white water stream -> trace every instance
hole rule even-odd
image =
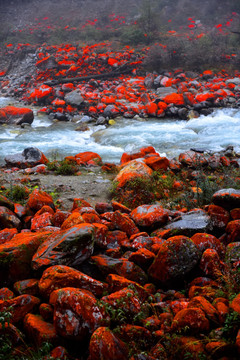
[[[168,119],[149,119],[140,121],[123,119],[116,122],[116,124],[106,128],[102,126],[95,127],[91,127],[89,131],[82,132],[74,130],[80,125],[69,122],[53,122],[43,115],[38,116],[35,109],[35,117],[31,127],[25,127],[0,125],[0,163],[4,163],[4,157],[9,154],[13,154],[17,152],[21,152],[27,147],[37,147],[49,158],[57,156],[58,160],[68,155],[74,155],[80,152],[89,151],[97,152],[104,161],[119,163],[123,151],[130,151],[145,146],[152,145],[161,154],[171,158],[193,147],[209,150],[218,151],[224,149],[229,145],[233,145],[237,151],[240,151],[240,110],[232,109],[223,109],[221,110],[216,110],[213,114],[188,121]],[[0,108],[9,104],[17,106],[19,104],[13,99],[0,97]]]

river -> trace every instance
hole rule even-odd
[[[152,145],[161,154],[171,158],[176,156],[180,153],[194,147],[208,150],[217,151],[224,149],[229,145],[233,145],[238,152],[240,152],[240,110],[236,109],[219,109],[209,116],[200,116],[199,118],[188,121],[173,119],[146,119],[141,121],[125,119],[117,120],[115,124],[107,128],[100,126],[96,127],[92,126],[89,131],[82,132],[75,129],[80,125],[69,122],[54,122],[48,119],[47,115],[37,115],[37,109],[33,109],[35,116],[32,125],[24,128],[13,126],[0,125],[0,163],[4,164],[4,156],[18,152],[22,152],[26,147],[38,147],[45,155],[51,159],[57,158],[59,160],[68,155],[74,155],[80,152],[89,151],[97,152],[101,156],[104,161],[119,163],[123,151],[130,151],[145,146]],[[0,97],[0,108],[9,104],[17,106],[20,106],[15,99]]]

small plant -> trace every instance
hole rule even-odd
[[[77,166],[72,164],[65,160],[59,162],[59,166],[56,171],[57,174],[60,175],[74,175],[77,171]]]
[[[18,202],[22,202],[27,199],[29,194],[29,190],[24,186],[20,185],[12,185],[14,186],[10,186],[10,188],[7,192],[7,196],[13,201]]]

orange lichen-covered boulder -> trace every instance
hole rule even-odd
[[[130,359],[128,355],[129,351],[125,343],[118,338],[109,328],[105,327],[99,327],[93,334],[90,340],[89,349],[90,356],[89,356],[88,360],[97,360],[101,359],[116,360],[125,360]]]
[[[21,125],[22,123],[26,123],[30,124],[32,123],[34,119],[34,115],[32,110],[27,108],[20,108],[12,106],[7,106],[5,107],[0,109],[0,124],[8,124]]]
[[[142,301],[146,300],[148,296],[148,292],[146,291],[144,287],[133,281],[126,279],[125,277],[114,274],[110,274],[106,277],[106,281],[109,285],[109,291],[110,293],[118,291],[128,287],[129,286],[131,286],[132,290],[134,287],[134,290],[137,294],[139,299]]]
[[[50,295],[52,291],[65,287],[71,287],[80,288],[91,291],[95,296],[101,296],[106,289],[106,284],[94,279],[91,277],[77,270],[67,266],[60,265],[56,265],[48,268],[44,271],[42,276],[39,282],[39,290],[41,295],[46,298]]]
[[[35,215],[33,219],[32,217],[31,224],[31,231],[37,231],[48,226],[52,226],[53,224],[53,216],[52,214],[48,212],[45,212],[39,215]]]
[[[214,278],[219,278],[222,274],[222,270],[224,269],[224,265],[220,260],[220,259],[219,255],[215,249],[207,249],[203,252],[199,267],[206,275],[211,277]]]
[[[63,230],[67,229],[75,225],[77,225],[85,222],[83,218],[78,211],[75,211],[69,215],[62,224],[61,227],[62,231]]]
[[[76,225],[68,229],[55,232],[50,235],[42,244],[34,255],[32,259],[32,266],[34,270],[36,270],[50,266],[59,264],[62,265],[70,265],[75,266],[81,263],[91,256],[93,252],[94,248],[94,228],[92,225],[85,223]]]
[[[222,189],[213,194],[212,200],[214,203],[215,204],[221,206],[226,209],[233,209],[239,207],[240,207],[240,190],[235,189],[231,188],[227,188],[229,189]]]
[[[129,236],[136,234],[140,231],[139,230],[132,219],[130,218],[128,214],[122,214],[119,210],[115,211],[112,218],[112,222],[116,228],[124,232]]]
[[[234,220],[229,222],[226,228],[227,237],[227,241],[230,242],[239,242],[240,240],[240,220]]]
[[[39,293],[38,288],[38,280],[36,279],[25,279],[27,280],[22,280],[15,282],[13,286],[15,293],[20,295],[25,294],[36,296],[38,296]]]
[[[183,105],[184,105],[184,98],[182,94],[174,93],[172,93],[164,97],[163,102],[167,103],[165,104]]]
[[[20,229],[21,227],[21,222],[19,218],[15,215],[15,213],[10,210],[6,207],[4,206],[0,206],[0,229],[11,228],[15,228]]]
[[[132,160],[136,160],[135,159],[144,157],[148,154],[157,154],[154,148],[155,147],[150,146],[148,147],[142,148],[138,151],[136,151],[129,153],[124,152],[122,155],[120,163],[123,164]]]
[[[96,153],[92,152],[81,152],[83,153],[76,154],[74,157],[77,163],[77,164],[82,165],[100,165],[102,162],[101,156]]]
[[[199,251],[193,241],[187,237],[179,235],[172,237],[165,241],[160,245],[158,253],[153,263],[150,267],[148,271],[149,275],[154,279],[166,284],[176,280],[181,279],[195,267],[198,261],[200,256]]]
[[[146,156],[145,163],[147,165],[152,169],[155,171],[162,170],[160,169],[166,170],[169,166],[170,162],[169,161],[166,157],[161,157],[158,155],[153,155]]]
[[[172,323],[171,330],[176,331],[176,330],[180,330],[184,328],[188,328],[190,333],[192,334],[197,333],[204,332],[208,331],[210,326],[209,324],[209,320],[207,319],[203,310],[197,307],[190,307],[192,308],[188,308],[180,310],[175,316]]]
[[[205,315],[207,318],[215,323],[218,323],[218,312],[216,309],[205,297],[201,296],[194,296],[190,301],[188,305],[188,308],[192,308],[193,307],[202,309],[204,311]]]
[[[48,205],[49,206],[53,209],[55,209],[54,203],[52,198],[51,195],[50,195],[43,191],[38,189],[35,189],[30,195],[27,204],[31,210],[36,211],[40,210],[44,205]]]
[[[0,300],[0,312],[9,311],[10,311],[12,316],[11,315],[10,322],[14,324],[18,322],[23,319],[26,314],[30,312],[40,304],[40,300],[36,297],[30,295],[24,294],[26,295],[21,295],[12,299],[6,300]]]
[[[158,205],[143,205],[138,207],[131,212],[131,216],[137,226],[142,227],[156,227],[164,225],[168,220],[169,219],[168,212],[167,210]]]
[[[53,325],[53,324],[46,322],[40,315],[28,314],[27,314],[24,319],[24,328],[29,337],[35,344],[35,345],[39,346],[43,345],[43,343],[47,342],[53,344],[57,341],[58,337],[55,329]]]
[[[124,187],[129,181],[132,181],[138,178],[143,179],[149,179],[152,174],[153,170],[149,167],[142,161],[135,160],[131,160],[133,161],[128,162],[120,171],[114,180],[114,181],[118,182],[118,188]]]
[[[117,274],[127,279],[138,283],[142,285],[144,285],[147,281],[147,277],[145,272],[138,266],[124,258],[117,259],[104,255],[99,254],[101,255],[92,256],[91,258],[94,263],[104,275],[113,274]]]
[[[57,334],[65,338],[77,341],[77,340],[82,341],[87,340],[92,333],[100,326],[107,324],[110,322],[103,309],[98,306],[97,300],[92,293],[86,290],[70,287],[66,287],[52,292],[50,298],[50,302],[54,307],[54,326],[57,332]]]
[[[213,235],[205,233],[195,233],[191,238],[191,239],[197,247],[202,253],[207,249],[209,248],[214,249],[220,254],[221,254],[223,250],[220,240],[218,239]]]
[[[41,243],[46,239],[50,232],[42,232],[37,234],[29,232],[30,233],[21,233],[16,235],[9,241],[1,245],[0,246],[0,279],[5,282],[7,279],[11,281],[15,281],[28,278],[31,273],[31,263],[32,257]]]

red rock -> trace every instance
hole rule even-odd
[[[193,241],[188,238],[184,236],[179,235],[179,236],[172,237],[165,241],[160,246],[159,251],[153,263],[150,267],[148,271],[149,274],[153,279],[158,280],[165,284],[168,284],[172,281],[177,280],[183,277],[195,267],[199,259],[199,252],[196,246]]]
[[[0,300],[0,312],[6,311],[6,310],[10,312],[11,314],[10,322],[14,324],[18,322],[24,318],[26,314],[30,312],[40,304],[40,300],[37,298],[33,296],[29,295],[20,295],[20,296],[7,300]]]
[[[56,290],[51,293],[50,302],[54,307],[54,325],[58,335],[62,336],[64,338],[71,339],[75,341],[82,341],[87,340],[90,335],[100,326],[104,325],[104,323],[108,324],[109,320],[107,316],[104,314],[103,310],[99,308],[96,298],[89,291],[70,287],[67,287]]]
[[[205,313],[199,308],[194,307],[196,308],[189,308],[181,310],[176,314],[173,320],[171,328],[172,331],[180,330],[187,327],[191,333],[192,334],[196,333],[205,332],[209,330],[209,322],[207,318],[205,317]]]
[[[222,272],[224,268],[224,264],[223,263],[220,259],[218,254],[216,250],[212,249],[207,249],[203,252],[202,257],[200,263],[200,269],[203,270],[206,275],[211,277],[218,278],[222,275]]]
[[[69,215],[66,220],[62,223],[61,228],[61,230],[65,230],[70,228],[75,225],[78,225],[86,222],[84,220],[83,218],[78,211],[75,211]]]
[[[240,220],[232,220],[234,221],[230,221],[227,226],[225,232],[226,230],[228,242],[235,242],[240,241]]]
[[[83,207],[91,207],[90,203],[89,203],[82,198],[74,198],[72,210],[70,211],[76,210],[74,209],[79,209]]]
[[[36,212],[36,211],[40,210],[43,206],[47,205],[51,207],[53,209],[55,209],[54,203],[52,198],[50,195],[43,191],[38,189],[35,189],[30,195],[27,204],[30,208],[32,210]]]
[[[105,255],[98,255],[90,257],[92,260],[102,273],[106,275],[111,273],[112,274],[117,274],[124,277],[129,280],[136,282],[142,285],[144,285],[147,281],[147,277],[144,271],[138,266],[132,262],[129,261],[125,259],[116,259],[109,257]]]
[[[165,104],[183,105],[184,105],[184,98],[182,94],[172,93],[164,97],[163,102],[167,103]]]
[[[4,206],[0,206],[0,229],[11,228],[15,228],[19,230],[21,227],[21,223],[20,219],[16,216],[14,212],[11,211],[11,210]]]
[[[0,266],[1,270],[0,277],[2,281],[10,280],[15,281],[28,278],[31,273],[31,263],[32,257],[41,243],[46,239],[50,232],[44,232],[36,234],[29,232],[27,233],[21,233],[14,236],[10,241],[0,245]]]
[[[98,214],[102,214],[106,212],[110,212],[113,211],[113,208],[111,204],[107,203],[97,203],[96,202],[95,209]]]
[[[213,235],[205,233],[196,233],[190,238],[201,252],[202,253],[207,249],[214,249],[219,253],[217,254],[222,255],[223,251],[223,247],[219,239],[218,239]]]
[[[62,223],[66,220],[71,213],[66,211],[62,211],[58,209],[57,209],[53,217],[53,225],[57,227],[61,227]]]
[[[102,300],[103,306],[104,307],[106,307],[106,311],[107,311],[107,307],[104,303],[111,305],[113,309],[117,310],[122,309],[123,313],[123,317],[126,317],[126,319],[132,318],[134,315],[138,314],[141,309],[141,303],[139,299],[134,292],[134,291],[128,288],[124,288],[107,296],[102,297],[101,302]],[[117,316],[114,320],[114,321],[118,321]]]
[[[112,200],[111,203],[113,210],[113,211],[117,211],[118,210],[122,213],[130,214],[131,211],[132,210],[122,204],[114,200]]]
[[[33,219],[32,217],[31,224],[31,231],[39,231],[39,230],[48,226],[52,226],[53,224],[53,216],[52,214],[48,212],[45,212],[40,215],[35,215]]]
[[[18,232],[16,228],[6,228],[0,231],[0,245],[11,240]]]
[[[41,215],[45,213],[50,213],[48,214],[54,215],[54,211],[53,208],[49,207],[51,206],[45,205],[41,208],[41,209],[36,212],[35,216],[37,216]]]
[[[55,232],[50,235],[42,244],[34,255],[32,259],[32,266],[35,271],[41,268],[45,268],[47,266],[52,266],[57,264],[71,266],[75,266],[81,263],[91,256],[93,252],[94,246],[94,228],[92,225],[85,223],[76,225],[68,229]]]
[[[140,249],[130,255],[129,260],[130,261],[131,261],[143,268],[148,268],[152,263],[155,257],[155,254],[152,252],[144,248],[140,248]]]
[[[152,116],[156,116],[156,113],[158,109],[158,105],[157,104],[153,102],[150,102],[146,104],[145,107],[148,115]]]
[[[137,237],[131,242],[131,249],[138,250],[143,248],[146,249],[150,250],[153,244],[152,238],[148,236],[141,236],[141,235]]]
[[[14,293],[9,289],[7,288],[1,288],[0,291],[0,300],[6,300],[11,299],[15,297]]]
[[[101,248],[106,248],[108,243],[107,242],[108,227],[106,225],[99,223],[93,223],[95,231],[95,244]]]
[[[112,222],[116,228],[124,232],[129,236],[130,236],[139,232],[139,230],[135,224],[131,219],[128,214],[122,214],[119,210],[115,211],[112,220]]]
[[[166,210],[160,206],[158,205],[143,205],[138,207],[131,212],[131,216],[137,226],[142,227],[158,227],[164,225],[168,220],[168,210]]]
[[[46,322],[40,315],[28,314],[27,314],[24,319],[24,328],[30,339],[38,346],[40,346],[47,342],[52,344],[57,342],[58,338],[56,331],[54,327],[51,323]]]
[[[238,294],[232,301],[230,304],[230,307],[231,309],[239,314],[240,314],[240,294]]]
[[[179,299],[177,300],[172,300],[170,303],[170,308],[173,314],[176,315],[179,311],[184,309],[188,307],[189,301],[186,299]]]
[[[82,217],[84,221],[84,222],[93,224],[94,223],[98,223],[100,224],[101,222],[100,217],[95,214],[88,214],[84,213],[82,216]]]
[[[66,349],[64,347],[60,346],[57,347],[52,350],[50,355],[52,359],[61,360],[69,360],[70,358],[69,356],[68,358],[68,353]]]
[[[36,296],[38,296],[39,292],[38,287],[38,282],[40,282],[36,279],[28,279],[26,280],[22,280],[15,282],[13,286],[15,293],[20,294],[18,295],[26,294]]]
[[[149,167],[155,171],[163,170],[167,170],[167,169],[169,166],[169,160],[165,157],[161,157],[158,155],[151,155],[153,156],[146,157],[145,162]]]
[[[134,288],[134,290],[137,294],[139,298],[142,302],[145,301],[148,296],[148,294],[144,287],[133,281],[129,280],[124,277],[114,274],[110,274],[106,277],[106,281],[109,285],[109,291],[110,293],[118,291],[128,287]]]
[[[198,102],[203,102],[214,99],[214,95],[210,93],[209,93],[205,92],[207,93],[198,94],[195,96],[195,100]]]
[[[131,153],[123,153],[121,158],[120,163],[123,164],[129,162],[129,161],[144,157],[148,154],[157,154],[155,150],[152,146],[148,146],[150,147],[142,148],[139,151]]]
[[[221,156],[220,159],[221,164],[226,167],[229,167],[231,163],[230,162],[230,161],[227,157],[223,156]]]
[[[232,209],[230,213],[232,219],[235,220],[240,220],[240,208],[234,208],[236,209]],[[1,235],[1,231],[0,233]]]
[[[111,330],[105,327],[99,327],[93,334],[90,340],[89,349],[90,357],[89,355],[89,360],[97,360],[101,359],[112,360],[125,360],[129,359],[127,346],[119,339],[115,336]]]
[[[228,299],[222,298],[216,298],[213,303],[213,305],[216,309],[218,313],[219,319],[220,324],[224,324],[227,316],[229,312],[229,304],[227,300]]]
[[[125,324],[127,325],[122,325],[120,328],[119,336],[121,339],[122,340],[128,344],[134,343],[139,346],[139,342],[140,344],[143,338],[145,342],[149,344],[151,341],[152,333],[147,329],[141,326],[132,325],[130,324]]]
[[[147,166],[144,162],[142,162],[135,160],[131,160],[133,161],[128,162],[120,171],[114,180],[114,181],[118,182],[118,188],[124,187],[129,181],[132,181],[138,178],[143,179],[149,179],[153,172],[151,168]]]
[[[207,318],[215,323],[218,323],[218,313],[215,307],[207,300],[202,296],[196,296],[191,299],[188,305],[189,308],[198,308],[203,310]]]
[[[40,304],[39,308],[39,312],[42,317],[45,321],[51,321],[52,323],[53,317],[53,307],[49,304],[45,303],[41,303],[43,304]]]
[[[69,287],[80,288],[91,291],[95,296],[102,296],[103,292],[106,291],[107,286],[103,283],[77,270],[67,266],[60,265],[56,265],[48,268],[44,271],[41,278],[39,282],[39,290],[41,295],[46,298],[49,297],[52,291],[65,287]]]
[[[32,110],[27,108],[20,108],[12,106],[8,106],[1,108],[0,117],[0,123],[14,124],[19,125],[23,123],[27,123],[31,124],[32,123],[34,119],[34,115]]]
[[[230,216],[228,211],[221,207],[217,205],[209,205],[207,210],[210,217],[211,226],[214,228],[218,228],[223,229],[225,228],[229,220]]]
[[[91,152],[84,152],[82,153],[76,154],[75,157],[74,157],[78,165],[86,165],[90,164],[89,161],[94,161],[92,162],[96,165],[100,165],[102,163],[102,159],[101,158],[97,153]]]
[[[128,238],[125,232],[117,230],[113,230],[115,231],[110,231],[107,233],[106,240],[107,246],[108,248],[119,247],[128,242]]]

